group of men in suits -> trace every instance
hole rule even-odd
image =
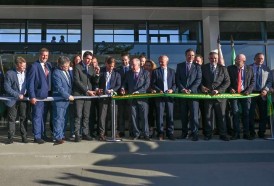
[[[271,71],[264,64],[264,56],[261,52],[255,55],[254,64],[250,66],[245,64],[246,58],[244,54],[237,55],[234,65],[226,67],[218,63],[218,55],[215,51],[209,53],[209,63],[202,65],[195,62],[195,52],[192,48],[185,51],[186,61],[178,64],[176,71],[168,67],[169,59],[167,55],[161,55],[158,59],[160,66],[154,70],[151,74],[142,67],[139,58],[130,59],[128,54],[122,55],[123,66],[115,70],[116,60],[112,57],[108,57],[103,68],[91,66],[93,55],[89,50],[83,54],[83,60],[78,64],[74,66],[73,73],[69,69],[70,60],[64,56],[58,57],[57,66],[54,70],[48,61],[49,51],[45,48],[41,48],[39,55],[39,59],[26,70],[26,62],[24,58],[18,57],[16,61],[16,69],[8,71],[5,77],[4,86],[7,95],[20,100],[29,97],[32,108],[32,119],[34,142],[40,144],[44,143],[45,117],[45,102],[39,100],[52,95],[63,98],[62,100],[54,101],[52,105],[53,117],[53,136],[57,144],[63,144],[66,112],[70,101],[74,100],[74,96],[112,95],[115,91],[121,94],[139,94],[146,93],[149,88],[155,93],[173,94],[177,88],[179,93],[190,94],[200,93],[215,95],[227,92],[248,95],[253,92],[260,93],[260,96],[252,98],[234,99],[230,100],[234,132],[231,139],[240,139],[240,104],[242,109],[243,139],[255,139],[254,118],[256,103],[259,107],[260,119],[258,137],[264,137],[267,120],[266,94],[272,88]],[[134,140],[143,136],[145,140],[149,140],[148,111],[148,100],[144,98],[122,101],[118,101],[119,118],[129,110],[130,114],[130,134]],[[227,99],[209,99],[203,101],[204,109],[202,114],[204,118],[203,132],[205,140],[211,140],[213,133],[213,120],[214,111],[221,140],[228,141],[226,119],[225,121]],[[189,137],[194,141],[199,140],[199,99],[180,99],[180,113],[182,125],[182,139]],[[174,99],[167,97],[155,99],[156,104],[156,123],[159,140],[163,140],[165,136],[171,140],[175,140],[173,115]],[[91,140],[89,126],[90,114],[92,103],[89,99],[79,99],[74,101],[75,111],[74,125],[75,143],[82,139]],[[20,129],[22,137],[22,142],[27,143],[27,132],[26,108],[27,102],[11,100],[6,102],[8,109],[8,143],[13,143],[16,116],[18,110],[20,121]],[[99,100],[99,140],[106,140],[106,129],[107,117],[110,113],[110,98],[104,98]],[[120,118],[117,130],[124,133],[125,126]],[[166,132],[164,124],[164,113],[166,117]],[[130,110],[126,106],[128,102]]]

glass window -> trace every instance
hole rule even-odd
[[[41,42],[42,40],[42,24],[34,23],[30,23],[28,26],[28,42]]]
[[[246,57],[246,64],[253,64],[254,62],[254,57],[256,53],[260,52],[265,54],[265,49],[264,45],[254,45],[250,44],[236,45],[235,43],[235,49],[236,55],[241,53],[245,55]],[[226,65],[227,66],[231,65],[232,64],[231,57],[231,46],[229,45],[222,45],[222,50]],[[205,59],[207,59],[207,56],[205,56]]]
[[[11,23],[3,22],[5,23],[0,23],[0,42],[24,42],[25,36],[25,24],[23,23]]]
[[[232,35],[235,42],[240,41],[254,41],[263,40],[263,27],[262,22],[220,22],[219,26],[220,28],[220,37],[222,41],[230,41]]]
[[[272,40],[273,42],[274,38],[274,22],[266,22],[267,39],[269,40]]]

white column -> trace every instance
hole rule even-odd
[[[209,16],[204,19],[203,20],[203,29],[204,47],[204,53],[205,63],[206,63],[209,61],[205,59],[209,58],[208,57],[209,52],[215,49],[217,49],[217,42],[218,36],[220,32],[219,31],[219,17],[217,16]]]
[[[93,52],[93,15],[82,15],[82,53],[88,50]]]

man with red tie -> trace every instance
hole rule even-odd
[[[235,93],[236,93],[244,95],[248,95],[253,92],[252,91],[255,83],[254,78],[252,67],[245,65],[246,59],[246,58],[244,54],[238,54],[236,57],[235,61],[235,65],[228,66],[228,71],[230,78],[231,83],[228,89],[230,93],[234,94]],[[241,105],[242,111],[243,134],[243,138],[248,140],[252,139],[251,138],[249,134],[249,114],[251,102],[251,98],[243,98],[241,99],[234,99],[230,100],[232,109],[233,119],[233,131],[234,133],[231,139],[233,140],[240,139],[240,116],[239,105]]]

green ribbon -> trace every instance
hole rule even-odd
[[[177,93],[173,94],[157,93],[146,93],[144,94],[135,94],[120,96],[113,96],[112,98],[115,100],[135,99],[146,98],[168,97],[178,98],[189,99],[238,99],[255,97],[260,95],[261,94],[255,93],[247,95],[239,94],[233,94],[227,93],[214,95],[206,94],[189,94]]]

